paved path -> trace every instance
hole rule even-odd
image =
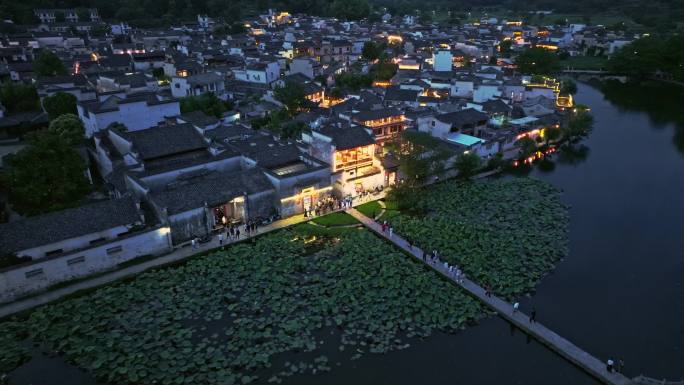
[[[220,247],[218,237],[214,236],[211,241],[200,245],[196,250],[188,245],[179,247],[170,253],[154,259],[117,270],[92,278],[83,280],[62,288],[51,290],[0,306],[0,318],[14,314],[48,303],[77,292],[108,284],[127,277],[143,272],[152,268],[159,267],[185,259],[193,255]],[[300,214],[276,221],[268,225],[260,227],[252,237],[310,220],[311,218],[306,218]],[[234,243],[239,240],[225,240],[224,244]],[[240,241],[251,237],[245,237],[242,231]]]
[[[135,275],[150,269],[166,265],[183,260],[196,254],[220,248],[218,236],[213,236],[211,241],[200,245],[197,249],[193,249],[187,242],[184,246],[177,247],[170,253],[151,260],[116,270],[91,278],[86,278],[68,286],[43,292],[9,303],[0,305],[0,319],[59,299],[77,292],[109,284],[118,280]],[[259,227],[258,232],[251,237],[315,219],[311,217],[304,217],[302,213],[272,223],[268,225]],[[380,193],[369,195],[363,198],[354,199],[353,205],[355,206],[375,200],[382,199],[385,195],[384,191]],[[224,245],[237,242],[237,240],[224,239]],[[241,234],[240,241],[250,238],[245,236],[245,234],[241,227]]]
[[[458,283],[453,275],[444,267],[443,262],[432,263],[427,260],[426,264],[456,284],[461,286],[472,295],[499,313],[499,315],[538,340],[549,348],[584,370],[605,384],[614,385],[628,385],[633,383],[630,379],[619,373],[609,373],[603,361],[599,360],[541,324],[530,322],[529,317],[521,312],[512,313],[512,305],[495,296],[486,296],[484,288],[465,278],[462,283]],[[417,261],[422,262],[422,250],[416,247],[409,247],[407,241],[394,233],[391,239],[387,233],[383,233],[380,225],[353,208],[346,211],[371,230],[388,240],[414,257]]]

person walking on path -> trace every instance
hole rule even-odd
[[[485,287],[485,296],[487,297],[491,297],[491,288],[489,284],[486,284]]]
[[[393,234],[393,229],[390,225],[389,230],[389,238],[392,238]]]
[[[515,302],[513,305],[513,314],[517,313],[517,312],[519,308],[519,302]]]
[[[220,232],[219,233],[218,238],[220,247],[223,247],[224,235],[222,231]]]
[[[422,252],[422,256],[423,262],[426,262],[426,253],[424,249]]]
[[[191,243],[192,249],[196,249],[197,248],[196,239],[194,238],[192,238]]]
[[[536,308],[533,308],[530,314],[529,318],[529,322],[532,323],[536,323]]]
[[[612,373],[614,370],[614,362],[610,357],[606,362],[606,370],[610,373]]]
[[[236,226],[235,231],[236,240],[239,240],[240,236],[240,231],[238,226],[237,228]]]
[[[617,366],[617,370],[619,373],[623,373],[624,367],[624,361],[621,357],[618,361]]]

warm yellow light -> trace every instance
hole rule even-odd
[[[391,43],[399,43],[403,42],[403,38],[401,36],[397,35],[389,35],[387,38],[388,42]]]
[[[332,190],[332,186],[327,186],[323,188],[316,190],[313,186],[302,190],[302,192],[298,194],[289,197],[283,198],[281,199],[281,203],[287,201],[299,199],[304,196],[309,194],[320,193]]]

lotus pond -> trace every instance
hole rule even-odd
[[[418,209],[421,215],[410,215],[395,211],[396,215],[380,218],[388,220],[398,234],[406,235],[422,248],[437,251],[445,259],[462,267],[466,274],[480,284],[489,284],[496,293],[508,299],[532,291],[541,278],[554,267],[555,263],[568,253],[567,235],[569,218],[567,207],[561,202],[560,191],[548,183],[529,178],[513,178],[464,182],[448,181],[433,185],[422,191]]]
[[[21,319],[13,319],[0,324],[0,371],[9,372],[27,360],[31,349],[38,347],[43,351],[59,355],[71,364],[88,372],[100,382],[115,384],[218,384],[279,382],[294,374],[314,374],[333,369],[340,362],[332,362],[325,353],[333,351],[353,360],[365,354],[378,354],[406,348],[414,341],[437,332],[454,333],[481,317],[484,310],[475,300],[366,230],[352,229],[322,236],[312,235],[311,228],[297,227],[262,236],[255,241],[233,245],[225,250],[194,258],[180,265],[143,273],[130,280],[101,288],[83,295],[38,308]]]

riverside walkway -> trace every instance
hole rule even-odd
[[[0,305],[0,319],[62,298],[81,291],[96,288],[143,272],[147,270],[175,263],[200,253],[206,252],[220,248],[218,237],[214,235],[209,242],[200,245],[196,248],[189,247],[189,242],[177,248],[173,251],[160,257],[123,268],[104,273],[100,275],[82,280],[61,288],[50,290],[9,303]],[[239,240],[231,240],[227,238],[224,241],[224,246],[229,244],[238,242],[273,231],[308,221],[316,218],[307,218],[299,214],[259,227],[257,232],[247,236],[243,233]]]
[[[484,288],[465,278],[462,283],[458,283],[455,278],[444,266],[442,260],[435,263],[422,261],[423,251],[415,246],[410,247],[407,241],[395,233],[390,237],[388,233],[383,232],[380,224],[364,215],[354,208],[345,210],[369,229],[386,239],[412,256],[418,261],[426,264],[446,278],[462,287],[472,295],[494,310],[502,317],[533,337],[546,346],[605,384],[614,385],[631,385],[635,383],[627,377],[620,373],[607,371],[606,364],[538,322],[531,323],[528,316],[519,311],[513,313],[511,304],[493,295],[486,297]]]
[[[87,277],[72,283],[67,282],[66,286],[37,293],[8,303],[0,304],[0,319],[52,302],[81,291],[88,290],[115,282],[149,270],[178,262],[198,254],[216,250],[222,247],[219,243],[218,236],[214,235],[210,241],[199,245],[196,249],[189,246],[190,241],[178,246],[169,253],[150,260],[115,270],[108,271],[91,277]],[[242,241],[273,231],[313,220],[318,217],[306,217],[302,214],[298,214],[259,227],[257,232],[247,236],[243,231],[239,240],[231,240],[227,236],[224,240],[223,246]],[[361,205],[370,201],[384,198],[385,191],[353,201],[353,206]],[[344,208],[334,210],[331,212],[344,211]]]

